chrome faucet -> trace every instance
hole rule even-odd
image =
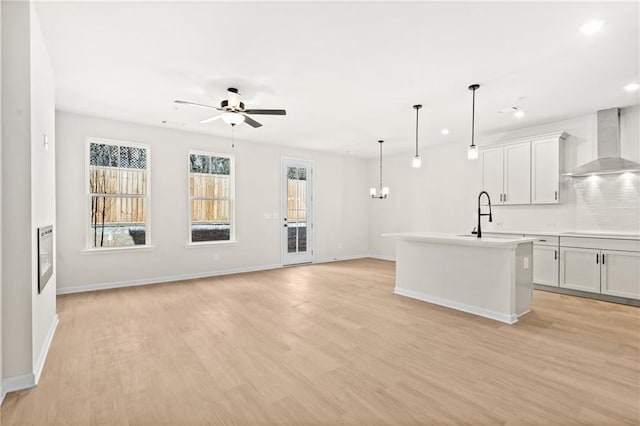
[[[491,203],[489,194],[485,191],[481,191],[478,197],[478,215],[477,234],[477,238],[481,238],[482,236],[481,225],[481,217],[484,216],[489,216],[489,222],[492,222]],[[489,209],[489,213],[482,213],[481,208],[481,199],[483,194],[485,194],[487,198],[488,202]]]

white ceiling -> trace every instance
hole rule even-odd
[[[478,82],[476,128],[479,133],[501,131],[578,115],[613,106],[627,106],[639,103],[638,94],[623,91],[624,84],[639,80],[639,2],[617,3],[482,3],[293,3],[77,2],[67,3],[43,2],[36,6],[56,74],[57,103],[58,109],[136,122],[182,128],[228,138],[231,128],[220,120],[204,126],[197,122],[210,114],[206,110],[184,107],[174,109],[174,98],[216,105],[226,97],[226,87],[238,87],[248,108],[287,108],[287,117],[253,116],[265,125],[255,130],[245,124],[237,127],[235,138],[371,157],[378,155],[377,139],[385,139],[385,153],[412,150],[415,138],[415,111],[411,106],[420,102],[420,144],[463,142],[469,139],[471,98],[467,85]],[[601,33],[586,37],[578,29],[591,18],[605,21]],[[521,120],[496,111],[516,104],[527,113]],[[452,132],[446,137],[439,133],[444,126]]]

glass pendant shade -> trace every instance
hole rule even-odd
[[[382,191],[381,196],[382,194],[383,198],[386,198],[389,194],[389,187],[386,187],[386,186],[382,188]]]
[[[421,157],[418,155],[417,155],[413,157],[412,162],[412,167],[415,168],[420,168],[421,166]]]
[[[476,145],[472,145],[468,147],[467,154],[467,158],[470,160],[474,160],[478,159],[478,150]]]
[[[243,122],[244,122],[245,118],[242,114],[231,112],[226,112],[222,114],[222,120],[226,123],[230,125],[234,126]]]
[[[370,195],[373,197],[375,197],[377,193],[377,191],[375,187],[371,187],[370,190]]]

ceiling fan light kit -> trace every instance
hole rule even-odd
[[[389,194],[389,187],[383,186],[382,173],[382,149],[383,139],[378,141],[380,148],[380,181],[379,183],[380,195],[377,195],[377,190],[374,186],[370,188],[370,194],[373,199],[386,199]]]
[[[188,101],[178,100],[173,101],[177,104],[187,105],[216,110],[220,113],[202,120],[199,123],[207,124],[221,118],[227,124],[233,127],[244,122],[255,128],[263,126],[248,115],[286,115],[286,110],[282,109],[245,109],[245,104],[240,101],[240,94],[237,88],[227,88],[228,99],[221,101],[220,107],[197,103]]]
[[[418,137],[418,119],[419,119],[418,115],[419,111],[422,107],[422,105],[418,104],[413,106],[413,107],[416,111],[416,127],[415,150],[415,154],[412,160],[412,167],[415,168],[420,168],[421,166],[421,158],[419,154]]]
[[[478,150],[474,140],[475,113],[475,91],[481,86],[478,84],[472,84],[467,88],[473,92],[472,103],[472,123],[471,140],[471,144],[468,148],[467,153],[467,158],[470,160],[474,160],[478,159]]]

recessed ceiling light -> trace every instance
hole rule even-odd
[[[583,25],[581,26],[580,30],[583,34],[588,35],[592,35],[598,32],[602,29],[604,22],[599,20],[593,20],[587,22]]]
[[[449,133],[449,129],[445,128],[444,128],[441,130],[441,134],[446,135],[450,134]]]
[[[513,115],[515,116],[513,117],[520,118],[524,117],[525,114],[524,111],[520,110],[517,110]]]
[[[640,84],[637,82],[632,82],[634,83],[630,83],[624,86],[624,89],[627,91],[635,91],[639,89],[640,88]]]

